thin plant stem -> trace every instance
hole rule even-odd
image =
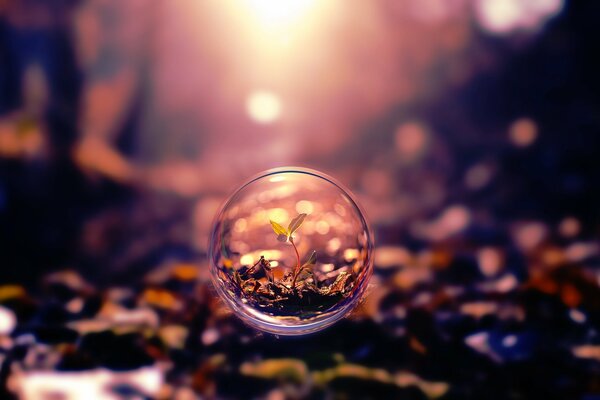
[[[292,288],[295,288],[297,277],[300,271],[300,258],[299,253],[295,244],[292,238],[290,236],[290,242],[294,248],[297,259],[297,264],[294,270],[294,277],[292,283]]]
[[[263,256],[261,256],[261,258],[250,268],[245,271],[244,275],[248,274],[249,273],[254,270],[259,263],[260,263],[263,258]]]

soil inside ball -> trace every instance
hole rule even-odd
[[[295,284],[292,270],[285,274],[281,280],[274,279],[268,271],[263,271],[256,273],[248,273],[248,269],[231,273],[230,284],[233,290],[244,299],[249,305],[273,316],[294,317],[305,319],[327,311],[338,304],[345,298],[350,295],[354,286],[355,279],[353,275],[345,271],[340,272],[335,278],[320,281],[312,271],[306,271],[300,276],[296,277]]]

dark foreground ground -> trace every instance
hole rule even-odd
[[[0,160],[0,398],[59,399],[107,398],[138,399],[250,398],[379,399],[600,399],[600,134],[600,68],[596,56],[594,7],[571,7],[524,51],[516,51],[489,37],[480,46],[493,49],[502,66],[478,72],[468,84],[424,104],[394,110],[366,129],[370,132],[325,159],[309,165],[326,170],[356,190],[372,220],[376,238],[375,271],[368,296],[351,317],[320,333],[292,338],[262,334],[245,326],[221,305],[210,286],[204,251],[189,244],[195,225],[210,226],[211,212],[190,216],[195,204],[207,204],[203,198],[187,201],[140,193],[108,183],[85,188],[85,179],[68,163],[46,172],[13,160]],[[428,148],[416,162],[408,163],[396,154],[392,127],[408,116],[426,122],[434,133]],[[58,224],[66,228],[61,237],[51,229]]]

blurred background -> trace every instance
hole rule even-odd
[[[597,24],[600,2],[555,0],[379,0],[364,2],[297,0],[144,1],[140,0],[0,0],[0,397],[29,399],[364,398],[426,399],[431,398],[600,398],[600,160],[600,85]],[[375,269],[371,292],[352,317],[321,333],[298,338],[278,338],[248,329],[216,300],[209,282],[206,253],[212,217],[229,192],[258,171],[288,164],[322,169],[351,188],[365,207],[376,236]]]

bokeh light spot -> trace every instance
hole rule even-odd
[[[548,19],[558,14],[562,9],[564,4],[564,0],[539,0],[535,1],[523,0],[480,0],[476,2],[476,10],[479,23],[484,30],[492,34],[501,35],[506,35],[520,30],[535,31],[539,29]]]
[[[427,129],[423,124],[413,121],[400,125],[395,132],[395,145],[398,153],[401,158],[401,161],[412,162],[420,158],[426,151],[429,140],[429,134]]]
[[[312,203],[312,202],[305,200],[301,200],[296,203],[296,211],[299,213],[303,213],[310,214],[314,211],[314,207]]]
[[[578,235],[581,229],[581,225],[578,219],[574,217],[567,217],[561,221],[559,225],[559,233],[564,237],[570,238],[574,237]]]
[[[269,219],[279,223],[285,223],[289,218],[289,214],[285,209],[281,208],[274,208],[268,211],[268,215]]]
[[[265,91],[258,91],[251,93],[246,102],[246,110],[251,119],[260,124],[269,124],[274,122],[280,118],[282,110],[281,102],[278,96],[271,92]]]
[[[0,306],[0,335],[7,335],[11,333],[15,327],[17,322],[15,315],[12,311],[7,308]]]
[[[538,128],[536,123],[532,120],[528,118],[522,118],[515,121],[511,126],[509,131],[510,139],[513,144],[518,147],[528,147],[534,143],[538,135]]]
[[[330,228],[329,229],[329,224],[325,221],[321,221],[317,222],[315,229],[318,233],[324,235],[328,233]]]

